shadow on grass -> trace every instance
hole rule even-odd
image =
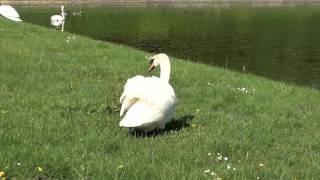
[[[191,123],[194,116],[189,114],[187,115],[185,115],[177,119],[174,119],[166,125],[165,129],[161,130],[160,129],[156,129],[152,131],[145,133],[146,132],[136,130],[129,132],[129,134],[138,138],[151,137],[165,136],[168,135],[173,134],[183,129],[184,128],[189,128]]]

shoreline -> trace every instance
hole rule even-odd
[[[13,5],[26,7],[30,6],[32,7],[37,6],[54,7],[62,5],[62,4],[72,6],[91,6],[93,7],[102,5],[113,6],[138,7],[200,7],[235,7],[239,6],[260,7],[270,7],[303,6],[320,5],[320,1],[312,0],[62,0],[58,1],[54,0],[0,0],[0,3],[3,4]]]

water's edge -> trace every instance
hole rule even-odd
[[[66,6],[67,12],[71,14],[66,20],[64,30],[70,32],[87,36],[95,39],[123,44],[153,53],[165,52],[179,58],[191,60],[242,72],[251,73],[277,80],[297,84],[306,85],[320,90],[319,79],[320,75],[319,70],[320,66],[319,62],[320,54],[318,50],[320,39],[319,31],[320,27],[317,22],[320,16],[319,7],[269,8],[155,8],[119,8],[111,7],[91,8],[71,6]],[[18,8],[19,12],[25,21],[55,29],[49,22],[50,16],[59,12],[59,8]],[[73,12],[82,12],[83,16],[73,16]]]
[[[0,4],[6,4],[22,6],[44,6],[51,7],[60,6],[61,4],[78,6],[80,5],[90,6],[109,5],[124,6],[145,7],[159,6],[170,7],[225,7],[242,6],[261,7],[259,6],[268,7],[295,6],[308,5],[320,5],[320,1],[314,0],[0,0]]]

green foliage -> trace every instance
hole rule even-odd
[[[205,65],[183,61],[172,57],[172,75],[171,82],[179,100],[173,123],[169,124],[166,133],[152,136],[136,137],[128,134],[127,130],[117,126],[120,120],[118,100],[127,79],[138,74],[146,75],[147,64],[145,56],[150,54],[120,45],[97,41],[84,37],[43,28],[25,23],[17,24],[0,18],[0,171],[5,173],[5,178],[18,179],[183,179],[210,179],[219,177],[225,179],[289,179],[317,179],[320,175],[320,140],[319,108],[320,102],[320,92],[308,88],[296,87],[254,76],[249,74],[245,75]],[[204,173],[208,168],[211,173]],[[211,176],[212,170],[217,175]]]

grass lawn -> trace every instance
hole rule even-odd
[[[174,120],[168,127],[165,134],[151,137],[138,137],[129,135],[127,129],[119,128],[119,97],[127,79],[137,74],[150,75],[146,72],[148,64],[145,57],[151,54],[128,47],[94,40],[84,37],[24,23],[16,23],[0,18],[0,175],[9,179],[187,179],[319,179],[320,172],[320,92],[309,88],[293,86],[248,74],[243,74],[209,66],[185,61],[171,57],[172,67],[171,83],[175,90],[178,102]],[[158,76],[159,71],[153,73]]]

